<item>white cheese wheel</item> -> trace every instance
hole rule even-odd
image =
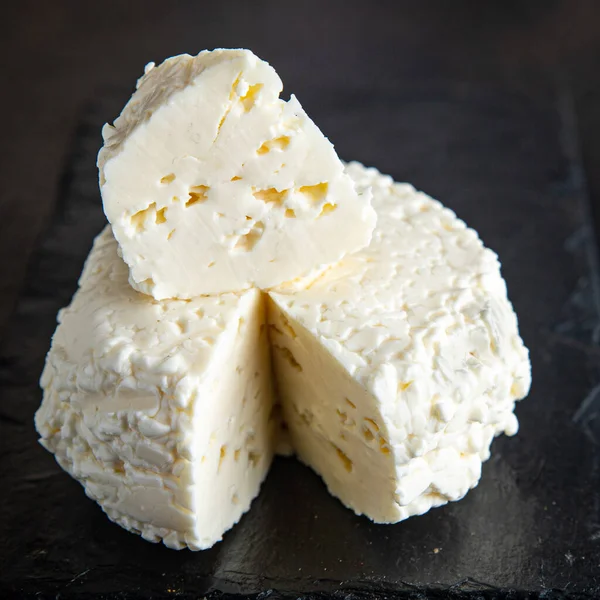
[[[255,288],[265,289],[305,275],[368,245],[376,220],[367,188],[359,195],[331,145],[293,96],[286,102],[279,98],[283,84],[272,67],[247,50],[217,50],[170,58],[157,67],[150,66],[121,115],[103,129],[104,145],[98,158],[103,206],[130,270],[130,284],[157,299],[190,297]]]
[[[389,177],[353,162],[346,169],[362,190],[371,187],[378,220],[370,246],[331,268],[302,290],[270,294],[269,316],[275,371],[284,414],[294,447],[300,458],[324,478],[330,492],[355,511],[377,522],[393,523],[464,496],[479,481],[482,462],[488,458],[491,440],[500,433],[515,434],[519,425],[513,413],[515,401],[525,396],[530,388],[530,366],[527,351],[519,336],[516,317],[507,297],[497,258],[454,213],[409,185],[395,183]]]
[[[42,379],[44,399],[35,421],[43,444],[115,521],[153,541],[162,540],[171,547],[205,548],[217,541],[248,507],[267,471],[276,445],[285,450],[271,387],[270,340],[276,384],[291,444],[300,459],[321,475],[331,493],[356,512],[381,523],[393,523],[461,497],[477,483],[494,435],[517,432],[514,402],[526,395],[530,385],[530,364],[494,253],[484,248],[477,235],[438,201],[354,162],[345,169],[361,190],[371,187],[378,221],[370,247],[351,255],[314,278],[295,281],[265,295],[256,290],[190,300],[156,301],[129,288],[126,267],[117,255],[117,246],[108,229],[96,241],[71,306],[62,311]]]
[[[271,463],[275,442],[276,424],[270,376],[269,353],[264,324],[264,302],[257,290],[186,301],[155,301],[128,286],[126,266],[118,256],[116,243],[108,227],[96,240],[81,277],[79,290],[68,308],[62,310],[41,380],[45,398],[35,420],[44,446],[53,453],[61,466],[82,483],[88,496],[98,502],[110,519],[152,541],[162,540],[170,548],[204,549],[216,543],[250,506]]]

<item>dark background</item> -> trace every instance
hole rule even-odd
[[[600,203],[600,3],[594,0],[360,2],[355,0],[166,2],[146,1],[26,1],[3,3],[0,12],[0,454],[0,597],[196,597],[205,593],[416,597],[600,597],[600,288],[596,234]],[[221,544],[204,553],[175,552],[149,544],[113,526],[35,442],[32,418],[41,398],[37,383],[59,308],[68,302],[92,238],[103,225],[94,164],[103,121],[115,118],[148,61],[213,47],[247,47],[272,64],[285,82],[284,96],[293,91],[345,160],[355,159],[417,185],[458,212],[499,255],[527,346],[531,349],[534,383],[530,397],[517,408],[522,430],[517,438],[496,440],[480,486],[461,501],[396,526],[378,527],[340,507],[310,471],[290,460],[278,460],[252,510]]]

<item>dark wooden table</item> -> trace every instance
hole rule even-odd
[[[594,0],[361,2],[356,0],[168,2],[123,0],[94,3],[75,1],[21,1],[2,6],[0,52],[2,134],[0,142],[0,426],[0,596],[83,597],[192,597],[209,592],[256,594],[273,588],[294,596],[305,592],[354,597],[390,594],[405,597],[600,597],[600,312],[597,232],[600,221],[600,3]],[[437,196],[466,219],[499,254],[534,367],[532,396],[517,409],[522,429],[517,439],[498,439],[479,488],[461,502],[387,529],[355,517],[328,497],[318,479],[301,466],[280,459],[252,511],[224,542],[205,554],[175,553],[143,542],[111,525],[36,444],[31,417],[40,400],[37,382],[58,308],[68,302],[93,235],[102,225],[94,162],[102,122],[115,117],[147,62],[212,47],[248,47],[273,64],[283,78],[286,93],[294,92],[343,157],[362,161]]]

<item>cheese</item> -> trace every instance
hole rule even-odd
[[[43,445],[54,454],[59,464],[83,485],[88,496],[98,502],[111,520],[151,541],[163,540],[167,547],[201,549],[213,546],[250,506],[270,465],[276,440],[267,338],[264,323],[264,301],[257,290],[186,301],[156,301],[129,288],[127,267],[118,256],[116,243],[108,227],[97,239],[80,280],[80,287],[69,307],[62,310],[41,380],[45,395],[35,421]]]
[[[43,445],[54,453],[59,464],[81,483],[112,520],[152,541],[162,541],[171,548],[209,548],[248,508],[268,470],[274,452],[295,453],[321,475],[331,493],[356,512],[382,523],[396,522],[461,497],[477,483],[494,435],[516,433],[515,401],[528,394],[531,367],[494,253],[484,248],[476,233],[438,202],[373,170],[352,162],[345,170],[361,192],[371,187],[378,221],[369,246],[328,268],[317,269],[265,293],[255,289],[187,300],[156,300],[129,287],[128,272],[109,228],[96,239],[72,304],[61,312],[41,382],[45,394],[35,422]]]
[[[156,68],[151,64],[117,121],[103,129],[104,145],[98,158],[103,206],[130,270],[131,286],[157,299],[180,298],[242,290],[252,287],[264,289],[310,274],[367,245],[376,221],[368,188],[358,194],[331,145],[303,110],[294,95],[286,102],[278,98],[283,86],[274,69],[247,50],[219,50],[172,57]]]
[[[530,367],[495,254],[484,248],[476,233],[435,200],[355,162],[346,168],[361,190],[372,186],[378,219],[370,246],[332,267],[304,289],[270,293],[269,324],[277,384],[293,446],[301,459],[323,477],[331,493],[354,511],[382,523],[395,522],[464,496],[478,481],[494,435],[516,433],[518,425],[513,412],[515,401],[527,395],[530,384]]]

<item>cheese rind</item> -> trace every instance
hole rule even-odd
[[[530,384],[530,365],[494,252],[484,248],[476,233],[438,202],[373,170],[353,162],[346,169],[360,188],[372,187],[378,222],[369,247],[342,260],[302,290],[271,292],[269,313],[270,333],[277,384],[293,443],[301,459],[321,474],[331,492],[354,510],[378,522],[395,522],[461,497],[477,483],[493,437],[500,433],[515,434],[518,424],[513,412],[515,401],[527,395]]]
[[[84,486],[87,495],[98,502],[110,519],[152,541],[162,541],[170,547],[210,548],[241,517],[255,497],[271,463],[276,441],[268,348],[264,324],[264,302],[258,290],[187,301],[156,301],[129,288],[127,268],[118,256],[116,243],[108,227],[96,240],[71,305],[61,312],[41,381],[45,396],[35,418],[42,445],[55,454],[57,462]]]
[[[292,96],[288,102],[279,99],[282,83],[274,69],[247,50],[217,50],[196,56],[180,55],[146,71],[131,99],[113,125],[103,128],[104,144],[98,158],[103,206],[130,270],[131,286],[156,298],[189,298],[203,294],[214,294],[256,287],[266,289],[308,274],[367,245],[376,221],[368,188],[358,193],[331,145]]]

